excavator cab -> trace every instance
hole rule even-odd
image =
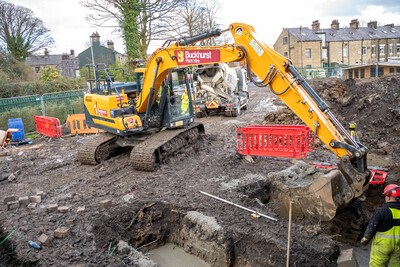
[[[193,81],[189,73],[187,68],[180,68],[171,72],[163,82],[156,101],[159,115],[162,116],[162,126],[166,128],[171,128],[189,125],[189,124],[193,122],[195,117],[193,100],[194,98],[194,88]]]

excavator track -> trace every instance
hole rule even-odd
[[[77,157],[79,161],[83,164],[90,165],[96,165],[99,163],[108,159],[112,152],[114,147],[112,144],[114,144],[118,137],[116,135],[105,133],[97,135],[91,136],[82,143],[82,144],[78,149]]]
[[[133,148],[131,152],[130,157],[134,169],[144,171],[154,171],[158,165],[177,152],[182,148],[196,141],[200,135],[204,133],[204,126],[200,123],[194,123],[186,128],[161,131],[153,135]]]

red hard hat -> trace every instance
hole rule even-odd
[[[391,197],[400,197],[400,187],[398,185],[394,184],[389,184],[384,188],[384,192],[382,193],[386,196]]]

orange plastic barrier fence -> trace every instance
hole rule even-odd
[[[237,150],[239,154],[257,156],[266,156],[288,158],[305,158],[308,152],[314,151],[314,144],[315,136],[308,126],[296,125],[276,125],[260,126],[256,125],[254,126],[249,126],[237,129]]]
[[[52,138],[57,137],[61,137],[62,135],[59,119],[57,118],[45,116],[34,116],[34,118],[36,126],[36,131],[41,134],[48,136]]]
[[[66,121],[66,127],[70,129],[71,134],[89,134],[101,132],[102,131],[96,128],[92,127],[91,127],[86,124],[85,114],[70,114],[72,115],[68,115],[68,117]]]

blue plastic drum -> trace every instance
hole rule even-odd
[[[19,142],[24,140],[24,126],[23,122],[21,118],[9,118],[8,121],[8,128],[12,128],[20,130],[17,132],[13,132],[11,141],[14,142]]]

